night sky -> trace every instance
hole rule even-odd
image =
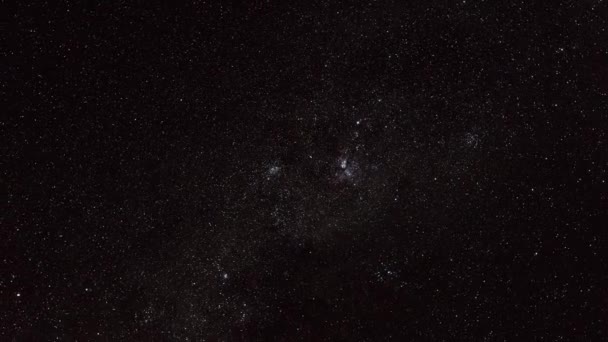
[[[0,341],[608,341],[608,2],[600,0],[540,1],[297,1],[254,0],[226,2],[112,1],[23,1],[2,8],[1,136],[0,285]]]

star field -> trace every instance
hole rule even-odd
[[[0,216],[0,341],[606,341],[608,334],[608,7],[605,1],[406,1],[288,2],[267,0],[220,2],[24,2],[5,6],[2,91],[5,115],[1,121],[3,207]]]

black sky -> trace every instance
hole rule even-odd
[[[355,1],[258,1],[216,2],[24,2],[4,6],[2,92],[5,114],[1,120],[3,209],[0,214],[0,341],[605,341],[608,337],[608,7],[605,1]]]

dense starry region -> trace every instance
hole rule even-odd
[[[292,2],[267,0],[222,2],[21,2],[3,7],[2,133],[2,209],[0,215],[0,341],[604,341],[608,339],[608,5],[603,0],[557,1],[306,1]]]

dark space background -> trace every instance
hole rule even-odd
[[[3,3],[2,18],[2,209],[0,215],[0,341],[608,341],[608,3],[601,0],[559,1],[286,1],[260,0],[226,2],[92,1]]]

